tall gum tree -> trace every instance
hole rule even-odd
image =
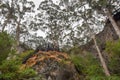
[[[52,41],[54,43],[52,44],[59,45],[59,43],[64,43],[63,39],[67,36],[68,33],[65,33],[69,30],[70,30],[72,22],[74,21],[72,21],[73,17],[75,20],[75,17],[78,18],[75,16],[72,15],[75,14],[71,11],[65,10],[67,9],[61,8],[63,7],[59,5],[54,3],[52,0],[44,0],[44,2],[43,0],[39,6],[38,11],[40,12],[35,16],[37,16],[38,26],[41,26],[40,29],[46,32],[46,33],[48,40]]]
[[[88,2],[91,8],[98,12],[98,14],[106,15],[107,19],[108,18],[112,25],[115,31],[119,38],[120,38],[120,31],[119,27],[115,21],[112,14],[113,12],[114,11],[120,7],[120,1],[118,0],[100,0],[96,1],[92,0],[89,2]]]
[[[32,1],[22,0],[9,0],[5,1],[7,0],[2,0],[2,4],[0,10],[1,8],[2,13],[3,14],[1,14],[4,20],[4,21],[3,25],[1,22],[2,28],[2,33],[5,29],[5,27],[8,28],[8,30],[9,28],[8,32],[11,30],[11,34],[12,32],[15,36],[16,42],[16,48],[19,54],[19,48],[18,48],[20,44],[20,40],[21,36],[22,33],[26,33],[28,32],[27,29],[28,26],[26,25],[28,25],[27,22],[25,15],[28,13],[30,13],[34,12],[34,8],[35,6],[33,2]],[[12,26],[12,28],[13,29],[9,29],[10,27],[8,26]]]
[[[106,76],[110,76],[110,72],[106,63],[103,56],[102,55],[102,54],[98,45],[97,41],[95,37],[95,33],[93,28],[90,27],[91,24],[95,24],[90,22],[92,20],[86,16],[82,17],[84,18],[86,26],[88,26],[88,29],[87,27],[89,34],[88,36],[91,38],[92,38],[93,41],[98,55],[98,57],[100,60],[101,64],[103,68],[103,70]]]
[[[89,5],[90,8],[91,6],[91,10],[95,10],[99,16],[99,14],[106,16],[109,20],[111,23],[113,27],[116,32],[116,33],[120,39],[120,31],[119,27],[113,18],[113,17],[112,13],[115,8],[119,6],[120,6],[120,1],[118,0],[114,1],[116,0],[94,0],[88,1],[86,0]],[[104,71],[106,75],[106,76],[110,76],[110,72],[107,67],[107,63],[106,65],[104,58],[103,59],[102,54],[100,50],[98,44],[97,46],[97,41],[96,40],[94,35],[93,40],[96,47],[97,53],[98,51],[99,58],[101,62],[101,64],[103,67]]]
[[[97,52],[102,66],[105,74],[106,76],[110,76],[110,72],[109,71],[106,63],[103,56],[102,55],[102,54],[100,50],[94,35],[95,34],[94,30],[95,31],[93,26],[96,24],[96,26],[100,25],[98,23],[99,20],[96,19],[96,14],[95,16],[96,11],[95,13],[94,9],[92,9],[94,5],[93,2],[98,2],[94,0],[92,3],[92,0],[91,1],[85,0],[77,3],[79,3],[79,5],[83,5],[83,4],[87,3],[88,8],[84,6],[83,7],[83,11],[81,11],[81,16],[83,19],[84,20],[81,27],[87,27],[83,32],[88,35],[86,35],[86,36],[93,39],[95,47],[96,47],[96,50]],[[98,4],[100,4],[99,0],[97,5],[95,4],[96,5],[95,8],[97,7],[97,9],[98,7],[99,9]],[[65,5],[69,6],[68,3]],[[100,3],[103,4],[103,3],[104,2]],[[93,35],[94,37],[92,37]],[[93,27],[90,27],[91,26]]]

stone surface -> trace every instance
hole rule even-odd
[[[65,53],[63,53],[55,51],[49,51],[47,52],[43,51],[39,51],[39,52],[35,54],[30,58],[27,60],[23,67],[24,68],[31,67],[35,70],[37,71],[38,75],[42,75],[42,79],[45,80],[80,80],[79,77],[79,75],[74,66],[74,65],[70,60],[69,56]]]

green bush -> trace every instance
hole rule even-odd
[[[82,51],[79,46],[74,46],[70,48],[67,52],[67,53],[72,54],[81,54]]]
[[[120,80],[120,77],[118,76],[111,76],[106,78],[108,79],[106,80]]]
[[[17,59],[22,62],[28,55],[32,55],[34,51],[33,50],[30,50],[26,51],[22,53],[17,55],[17,57],[20,57],[18,58]]]
[[[84,72],[86,65],[85,67],[85,62],[81,56],[79,56],[71,55],[71,59],[74,64],[79,72],[79,74],[84,74]],[[83,63],[83,61],[84,61],[84,62]]]
[[[12,53],[13,51],[11,49],[13,41],[13,40],[10,35],[5,32],[1,32],[3,33],[0,32],[0,63],[1,65],[1,62],[7,58],[9,53]]]
[[[21,69],[22,65],[22,60],[25,55],[23,57],[23,54],[19,54],[19,56],[17,55],[11,55],[13,56],[17,56],[14,58],[10,58],[9,60],[5,60],[1,62],[3,63],[0,65],[0,72],[1,72],[0,76],[0,80],[23,80],[28,79],[32,77],[36,76],[37,72],[36,74],[36,70],[35,72],[32,68],[29,68]],[[24,54],[30,54],[27,52],[31,52],[32,51],[28,51]]]
[[[120,77],[116,76],[104,77],[106,76],[90,76],[89,79],[86,80],[120,80]]]
[[[87,80],[91,79],[90,78],[90,76],[104,76],[104,74],[102,68],[99,64],[100,64],[98,60],[96,59],[91,55],[90,56],[88,52],[88,55],[84,56],[78,55],[72,55],[71,58],[72,62],[73,62],[77,69],[78,71],[79,69],[80,75],[85,75],[84,79],[85,78]]]
[[[106,44],[106,50],[108,53],[110,57],[115,57],[113,56],[118,57],[120,57],[120,40],[118,41],[114,42],[116,41],[108,41]]]
[[[117,76],[114,76],[106,77],[101,66],[100,65],[99,61],[93,57],[94,56],[87,54],[89,55],[84,56],[78,55],[71,55],[71,59],[75,66],[76,66],[77,70],[79,70],[79,75],[80,73],[81,80],[120,80],[120,77],[116,75]],[[118,70],[117,68],[116,70]]]
[[[22,71],[20,71],[19,79],[20,77],[20,79],[23,78],[27,79],[35,76],[36,74],[36,73],[33,69],[29,68],[26,69]]]
[[[108,41],[106,45],[106,53],[108,53],[108,62],[109,60],[108,65],[112,75],[119,75],[120,77],[120,40],[118,41],[114,42],[116,41]]]

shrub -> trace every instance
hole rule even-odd
[[[4,59],[5,60],[8,56],[8,54],[13,52],[11,49],[13,41],[13,40],[10,35],[5,32],[3,32],[1,33],[0,31],[0,65]]]
[[[108,59],[109,63],[108,61],[109,68],[113,76],[114,75],[119,75],[120,77],[120,40],[118,41],[114,42],[116,41],[112,42],[114,41],[108,41],[106,45],[106,51],[108,54]]]
[[[120,57],[120,40],[115,42],[111,41],[108,41],[106,44],[106,50],[110,57]]]
[[[89,80],[120,80],[120,77],[116,76],[104,77],[106,76],[90,76],[90,79],[86,79]]]
[[[67,53],[72,54],[80,54],[82,51],[79,46],[74,46],[70,48],[67,52]]]
[[[21,54],[18,56],[17,54],[15,58],[11,58],[8,60],[6,60],[2,61],[2,63],[0,67],[0,72],[1,72],[0,76],[0,80],[23,80],[28,79],[32,77],[36,76],[37,72],[36,74],[36,70],[35,72],[32,68],[29,68],[21,69],[22,65],[22,58],[24,57],[23,54]],[[27,52],[31,52],[31,51],[27,51],[26,55],[27,54],[29,53]]]
[[[98,60],[96,59],[91,55],[87,54],[86,56],[76,55],[72,55],[71,58],[73,62],[80,74],[80,75],[84,75],[86,77],[83,77],[89,80],[90,78],[90,76],[104,76],[104,74],[102,68],[99,64],[100,64]]]
[[[85,66],[85,63],[84,63],[85,62],[81,56],[75,56],[75,55],[71,55],[71,59],[74,64],[76,68],[78,70],[79,74],[84,74],[84,71],[86,66]],[[84,62],[83,62],[84,61]]]

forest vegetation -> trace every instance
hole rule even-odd
[[[0,58],[0,80],[120,80],[120,0],[41,0],[37,2],[37,0],[0,0]]]

